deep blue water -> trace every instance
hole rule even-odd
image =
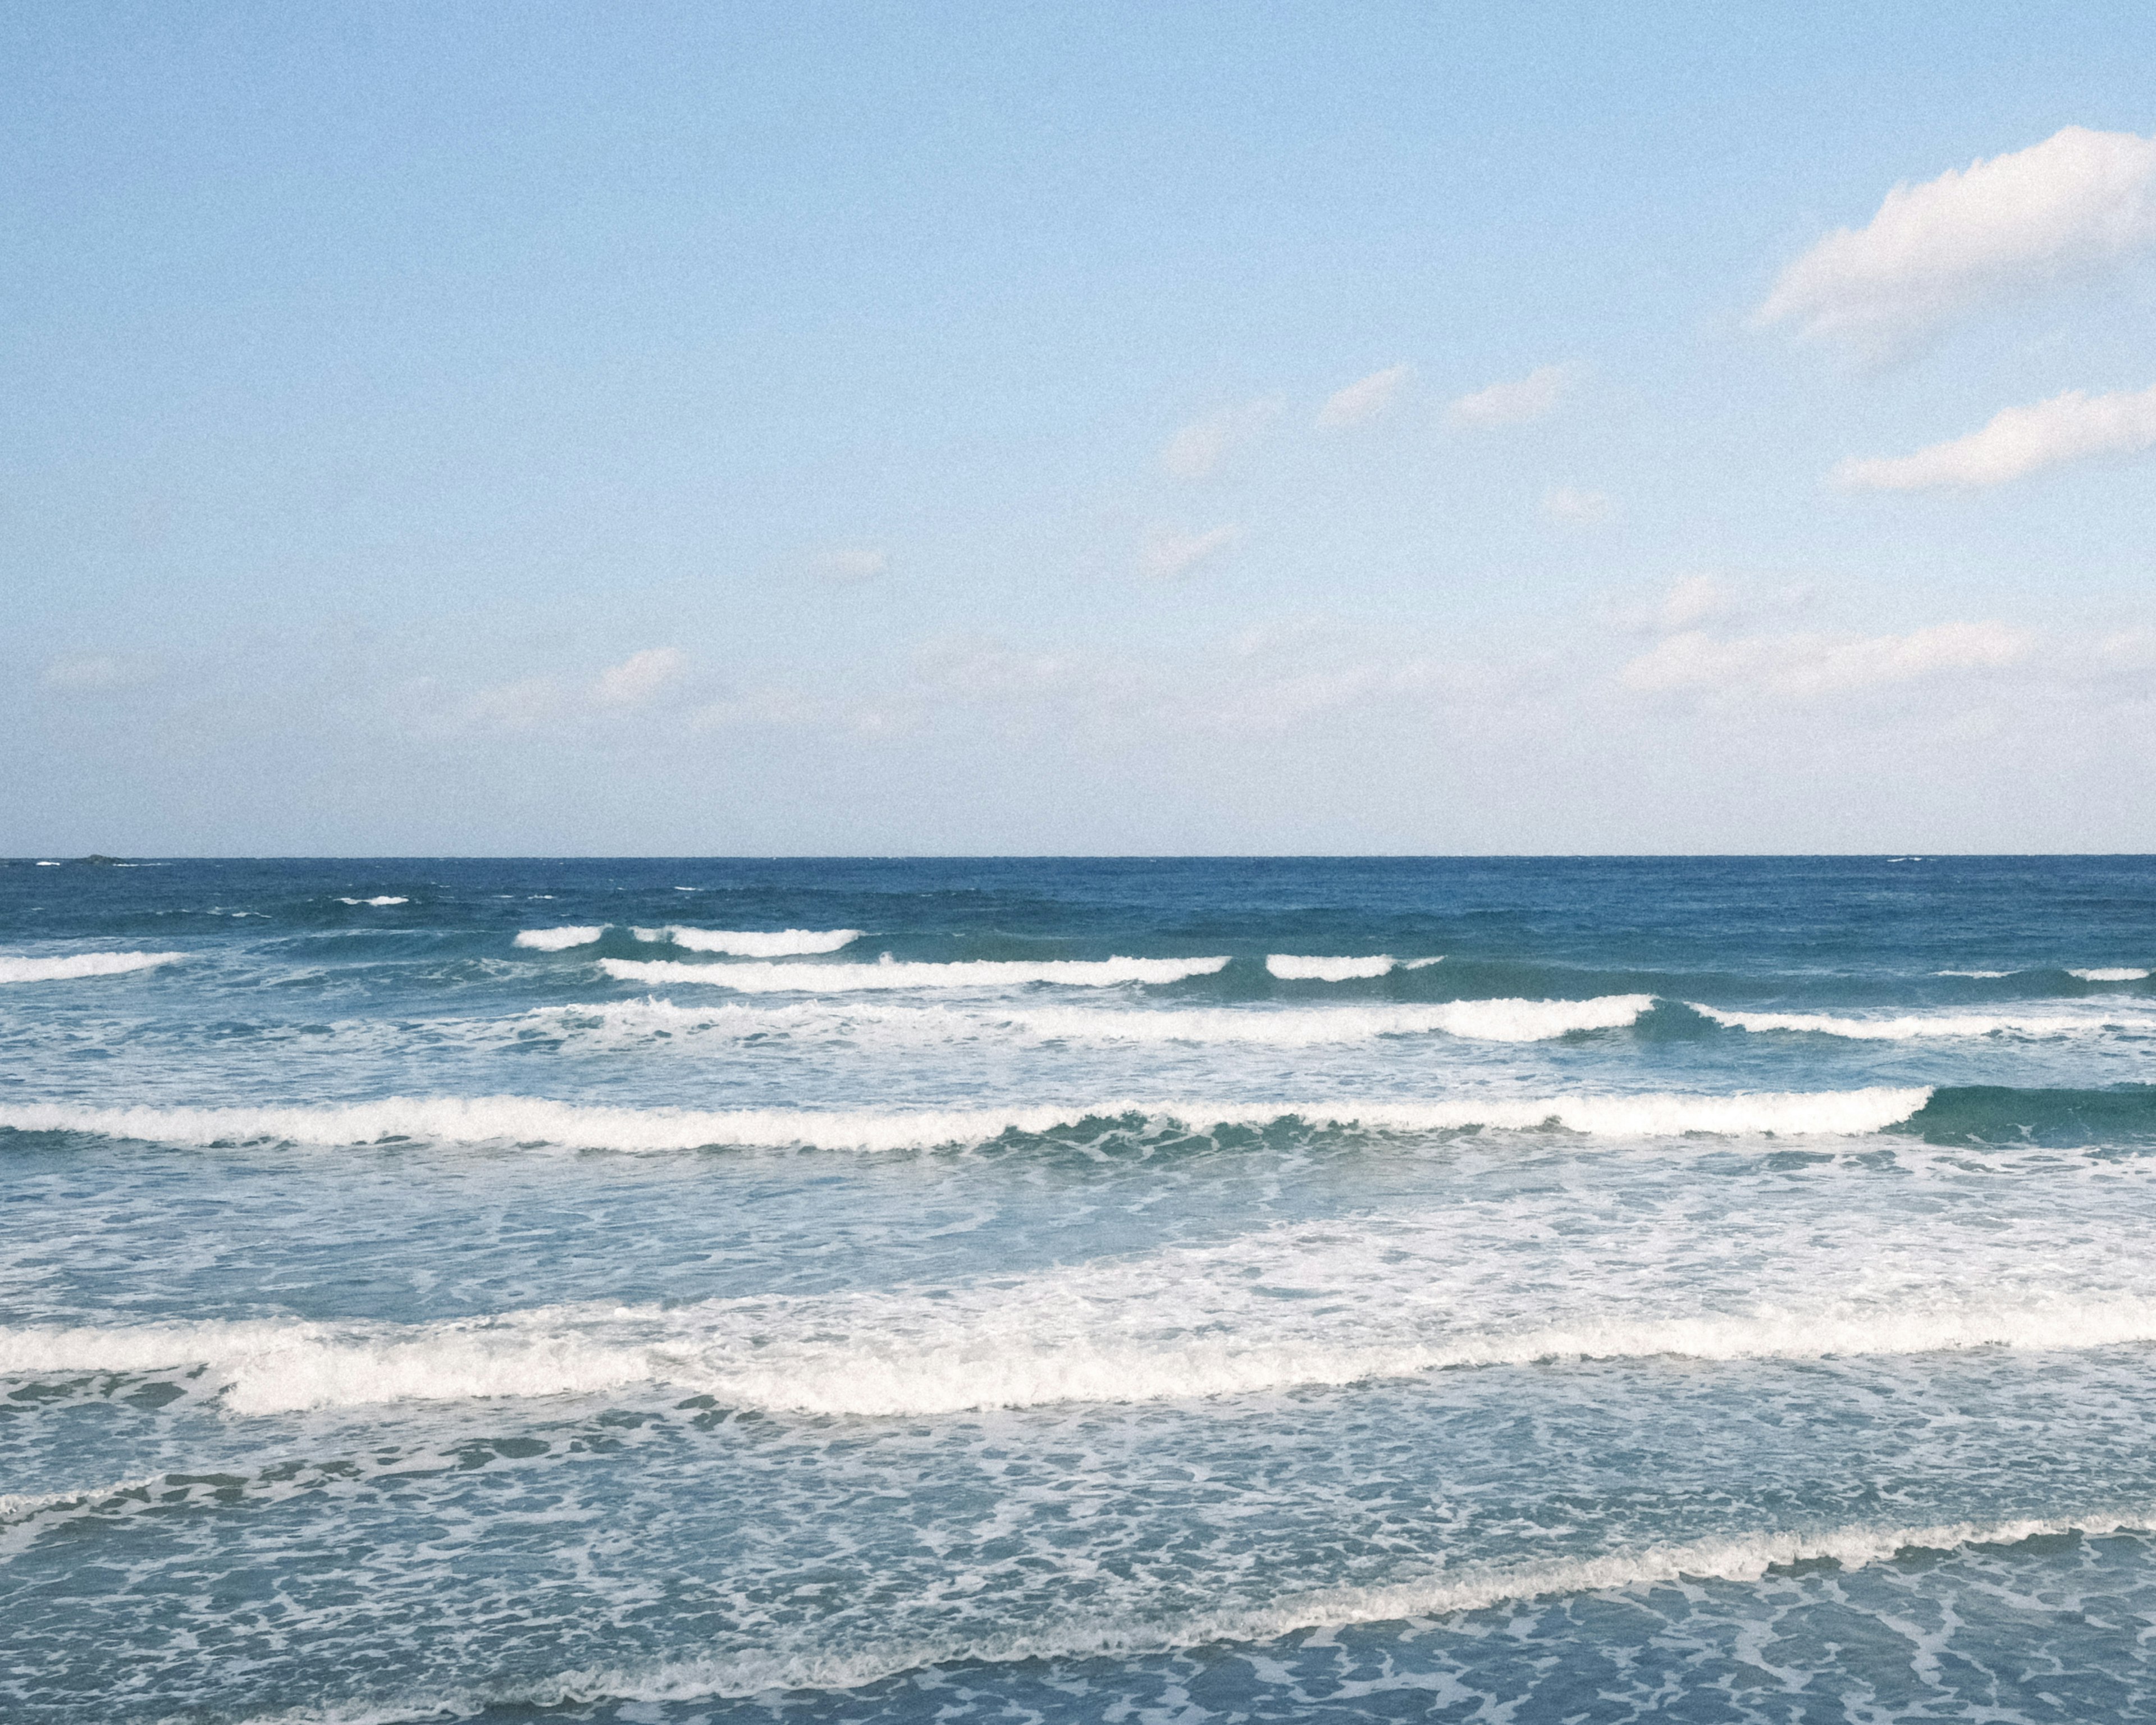
[[[2155,1631],[2156,859],[1659,860],[24,861],[0,870],[0,1710],[27,1721],[748,1720],[2061,1720],[2156,1717]]]

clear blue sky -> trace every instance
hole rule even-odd
[[[2156,850],[2156,13],[2144,4],[1565,7],[1519,5],[52,5],[0,18],[0,853]]]

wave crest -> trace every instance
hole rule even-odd
[[[123,952],[82,953],[45,959],[20,955],[0,955],[0,984],[76,979],[128,973],[183,961],[190,955],[179,952]]]
[[[1000,988],[1040,983],[1081,987],[1104,987],[1130,983],[1160,985],[1218,972],[1229,962],[1224,957],[1179,959],[1146,959],[1119,957],[1101,961],[1071,961],[845,963],[791,965],[754,963],[701,965],[668,961],[598,960],[602,971],[617,980],[653,983],[694,983],[747,992],[832,992],[925,988]]]
[[[547,929],[520,931],[516,936],[513,943],[516,947],[547,952],[555,952],[596,942],[603,936],[608,925],[567,926]]]
[[[1387,954],[1368,957],[1335,957],[1270,954],[1265,959],[1265,968],[1271,975],[1280,979],[1335,982],[1378,978],[1394,969],[1396,962]]]
[[[675,925],[652,930],[635,929],[636,937],[647,942],[669,941],[686,949],[751,958],[765,958],[819,954],[837,951],[862,937],[865,932],[855,928],[822,931],[793,928],[774,932],[707,930]]]

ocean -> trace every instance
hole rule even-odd
[[[0,1717],[19,1722],[917,1722],[2107,1720],[2156,1717],[2156,859],[1902,857],[1735,860],[212,860],[0,866]]]

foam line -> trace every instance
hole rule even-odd
[[[864,931],[853,929],[821,931],[793,928],[774,932],[708,930],[675,925],[654,930],[634,930],[639,938],[649,942],[668,940],[685,949],[750,958],[766,958],[820,954],[837,951],[862,937]]]
[[[2067,973],[2082,980],[2091,982],[2128,982],[2146,980],[2150,975],[2148,969],[2125,967],[2070,969]]]
[[[1691,1009],[1725,1027],[1754,1032],[1775,1031],[1810,1033],[1859,1040],[1902,1040],[1937,1038],[1966,1038],[2001,1034],[2040,1036],[2072,1034],[2121,1027],[2122,1020],[2087,1015],[1967,1014],[1911,1014],[1888,1018],[1856,1018],[1837,1015],[1731,1011],[1687,1002]],[[2123,1021],[2124,1028],[2156,1032],[2156,1017]]]
[[[1118,957],[1102,961],[1076,961],[844,963],[793,965],[752,963],[699,965],[669,961],[635,961],[604,958],[598,961],[603,973],[618,980],[653,983],[695,983],[748,992],[831,992],[916,988],[995,988],[1041,983],[1099,988],[1128,983],[1163,984],[1219,972],[1229,961],[1225,957],[1184,959],[1144,959]]]
[[[1390,956],[1355,957],[1335,957],[1270,954],[1265,959],[1266,968],[1276,978],[1332,982],[1378,978],[1394,969],[1395,962]]]
[[[407,1725],[416,1719],[470,1718],[494,1707],[557,1707],[750,1698],[788,1690],[846,1691],[935,1666],[1152,1656],[1216,1644],[1263,1645],[1297,1631],[1399,1621],[1422,1622],[1517,1602],[1567,1594],[1617,1593],[1686,1581],[1756,1582],[1777,1568],[1830,1559],[1847,1569],[1867,1567],[1915,1550],[1953,1553],[1974,1547],[2012,1547],[2044,1538],[2145,1533],[2156,1527],[2156,1507],[2142,1506],[2051,1517],[1924,1525],[1862,1524],[1815,1530],[1770,1529],[1507,1565],[1476,1565],[1390,1584],[1305,1591],[1247,1607],[1137,1615],[1080,1615],[1024,1629],[985,1629],[843,1649],[768,1644],[736,1652],[634,1666],[587,1666],[551,1676],[412,1697],[400,1702],[336,1704],[259,1716],[248,1725]]]
[[[0,984],[78,979],[123,974],[181,962],[189,955],[178,952],[121,952],[81,953],[49,958],[0,954]]]
[[[516,947],[547,952],[555,952],[596,942],[603,936],[608,925],[568,926],[546,929],[521,931],[516,935],[513,943]]]
[[[1113,1100],[1074,1106],[908,1111],[714,1111],[604,1107],[518,1096],[393,1098],[349,1106],[218,1108],[0,1104],[0,1127],[27,1132],[68,1132],[192,1145],[269,1140],[333,1146],[407,1137],[458,1143],[541,1142],[575,1149],[681,1150],[716,1146],[893,1150],[988,1142],[1009,1132],[1030,1133],[1132,1117],[1193,1127],[1262,1127],[1295,1118],[1311,1125],[1407,1132],[1466,1129],[1529,1130],[1552,1126],[1590,1134],[1664,1136],[1689,1133],[1864,1134],[1905,1121],[1931,1098],[1930,1088],[1874,1088],[1817,1092],[1698,1095],[1671,1093],[1390,1102],[1218,1103]]]

